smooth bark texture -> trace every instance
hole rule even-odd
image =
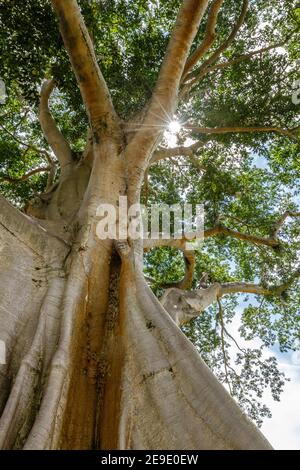
[[[199,61],[206,53],[209,49],[213,42],[216,36],[216,32],[215,31],[217,23],[218,14],[224,0],[215,0],[211,6],[206,28],[206,33],[204,38],[200,45],[193,53],[189,58],[186,63],[182,78],[183,82],[188,71],[196,65]]]
[[[23,228],[21,222],[26,225],[25,248],[19,247],[19,238],[12,248],[18,251],[22,266],[26,263],[23,274],[20,313],[14,307],[13,316],[6,316],[13,306],[1,300],[2,311],[1,326],[6,317],[7,339],[15,331],[8,348],[8,366],[3,370],[1,394],[4,409],[1,419],[1,448],[52,449],[112,448],[125,449],[234,449],[269,448],[269,444],[250,422],[204,364],[196,351],[175,324],[172,309],[168,308],[170,316],[146,285],[142,274],[133,264],[133,255],[121,252],[121,260],[116,254],[111,258],[112,244],[96,241],[94,234],[94,223],[82,230],[72,249],[63,241],[44,231],[41,227],[10,207],[14,215],[5,219],[5,236],[9,243]],[[17,288],[15,258],[11,255],[2,273],[10,276],[12,292]],[[39,267],[38,288],[35,281],[28,282],[28,274]],[[43,247],[52,259],[47,258],[48,269],[42,271]],[[210,298],[206,296],[206,306],[215,301],[215,293]],[[24,343],[20,342],[18,331],[22,326]],[[9,285],[4,291],[9,296]],[[37,309],[33,316],[32,305]]]
[[[141,273],[137,272],[129,260],[123,261],[121,280],[121,290],[122,296],[120,314],[123,333],[122,340],[124,354],[121,393],[121,405],[118,427],[118,441],[113,443],[109,441],[103,448],[111,448],[112,443],[121,449],[256,449],[270,448],[269,444],[239,409],[229,395],[218,382],[201,359],[195,349],[178,328],[146,284]]]
[[[118,119],[113,107],[108,89],[97,62],[91,39],[86,27],[76,0],[52,0],[53,7],[58,17],[62,36],[72,64],[93,129],[94,129],[96,141],[109,130],[110,134],[116,129]]]
[[[55,85],[53,80],[46,80],[42,86],[40,103],[39,112],[39,118],[41,127],[43,131],[44,135],[53,151],[60,163],[62,170],[64,167],[72,162],[72,152],[70,146],[58,128],[50,112],[49,106],[49,102],[50,96],[53,90]]]

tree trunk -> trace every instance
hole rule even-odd
[[[58,18],[61,32],[88,114],[90,131],[86,149],[79,163],[73,162],[71,147],[57,127],[49,111],[48,101],[55,82],[47,81],[41,90],[40,122],[45,137],[60,164],[61,173],[59,183],[28,205],[26,216],[1,199],[0,218],[0,340],[5,342],[7,349],[7,365],[0,365],[0,449],[271,449],[270,445],[243,413],[206,366],[195,349],[178,327],[174,315],[168,313],[148,287],[143,277],[141,241],[98,239],[96,232],[98,222],[97,209],[103,203],[118,206],[119,196],[128,196],[128,206],[138,202],[144,175],[167,125],[166,117],[172,116],[176,108],[181,81],[191,46],[209,2],[205,0],[185,0],[180,10],[152,97],[136,122],[122,122],[115,112],[108,88],[98,65],[91,40],[76,0],[51,0]],[[213,20],[222,2],[216,2],[217,11],[213,10]]]
[[[101,147],[101,160],[93,167],[87,188],[70,208],[66,199],[71,194],[70,185],[80,186],[74,174],[56,189],[52,197],[56,210],[47,202],[45,217],[36,219],[23,214],[1,198],[0,224],[1,288],[0,295],[0,339],[7,344],[7,364],[0,367],[0,448],[5,449],[260,449],[270,448],[269,444],[242,412],[203,362],[198,353],[148,287],[144,279],[140,265],[129,246],[115,245],[112,240],[100,241],[96,235],[97,217],[96,210],[101,202],[117,205],[119,196],[128,194],[124,178],[124,163],[113,143]],[[72,217],[79,209],[79,215],[71,230],[64,230],[66,215]],[[69,210],[59,219],[59,191],[64,191],[64,208]],[[49,211],[52,215],[52,222],[48,217]]]

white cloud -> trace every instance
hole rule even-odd
[[[265,393],[262,400],[272,412],[272,419],[265,419],[261,430],[274,448],[278,450],[289,449],[296,450],[300,450],[300,356],[299,352],[284,355],[279,353],[275,355],[274,350],[265,350],[263,356],[268,357],[273,354],[277,357],[279,369],[286,374],[286,377],[290,378],[290,382],[286,382],[283,392],[280,397],[280,402],[274,401],[270,392]],[[228,329],[233,336],[238,339],[241,347],[246,347],[259,348],[261,344],[259,338],[249,342],[239,337],[239,328],[241,320],[241,315],[244,305],[241,303],[231,324],[228,325]],[[235,352],[233,347],[232,352]]]

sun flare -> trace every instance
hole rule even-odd
[[[171,121],[168,127],[168,131],[172,134],[176,134],[180,132],[181,128],[181,124],[177,121]]]

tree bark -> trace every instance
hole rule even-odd
[[[127,194],[124,182],[124,163],[114,151],[115,146],[106,144],[102,150],[103,158],[93,169],[81,208],[77,233],[64,233],[59,221],[36,220],[20,213],[1,198],[1,283],[4,287],[1,292],[0,302],[1,338],[7,345],[7,364],[1,367],[0,405],[2,414],[0,422],[0,444],[3,449],[247,449],[271,448],[267,442],[208,369],[197,352],[147,286],[140,267],[135,265],[132,250],[115,250],[112,240],[99,241],[96,235],[97,218],[95,209],[101,201],[117,205],[119,194]]]

